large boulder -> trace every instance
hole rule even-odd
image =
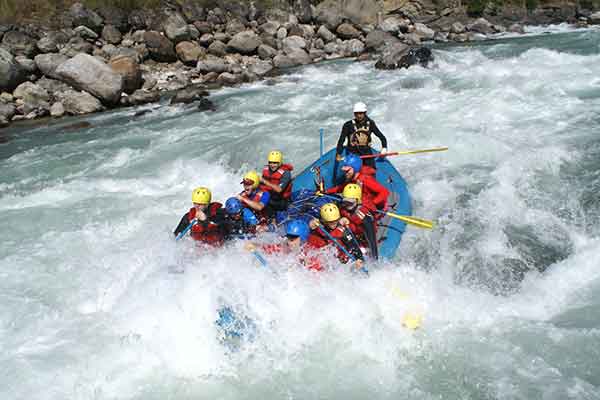
[[[248,66],[248,71],[257,76],[261,77],[266,75],[272,71],[273,69],[273,64],[269,61],[259,61],[255,63]]]
[[[216,56],[225,56],[227,53],[227,45],[221,41],[220,40],[216,40],[210,44],[208,48],[208,53],[209,53]]]
[[[209,94],[204,86],[200,85],[191,85],[177,92],[170,102],[172,104],[182,103],[187,104],[196,101],[200,100],[204,97],[208,96]]]
[[[347,57],[356,57],[363,53],[365,50],[365,46],[363,42],[357,39],[351,39],[345,43],[344,51],[344,55]]]
[[[422,40],[433,40],[435,35],[435,31],[431,29],[424,24],[420,23],[416,23],[414,26],[414,33]]]
[[[484,18],[478,18],[478,19],[473,22],[473,23],[468,25],[468,29],[473,32],[479,33],[487,35],[487,34],[491,34],[495,32],[491,23]]]
[[[278,51],[274,48],[270,46],[263,44],[258,47],[258,54],[261,59],[265,60],[269,60],[276,56]]]
[[[79,92],[74,90],[68,90],[68,91],[57,93],[56,97],[62,104],[65,112],[72,115],[82,115],[102,111],[104,108],[98,99],[90,94],[84,91]]]
[[[344,18],[349,20],[353,23],[360,25],[373,24],[377,23],[377,14],[383,10],[378,0],[325,0],[317,5],[316,10],[316,18],[318,22],[326,25],[329,29],[334,30],[342,23]]]
[[[115,45],[120,44],[122,39],[122,35],[121,33],[115,26],[111,25],[107,25],[103,28],[102,33],[102,38],[108,43]]]
[[[12,119],[16,112],[16,107],[12,104],[5,104],[0,102],[0,120],[8,121]]]
[[[68,55],[66,56],[73,57],[80,53],[85,53],[90,54],[94,51],[94,46],[90,43],[81,37],[77,36],[71,38],[65,46],[60,50],[61,54]]]
[[[177,43],[184,41],[190,40],[191,34],[188,25],[186,21],[180,13],[174,12],[169,15],[163,24],[163,28],[166,35],[172,42]]]
[[[78,55],[60,65],[55,72],[62,80],[78,89],[86,91],[92,94],[108,105],[112,105],[117,104],[123,91],[123,80],[120,74],[116,72],[108,65],[96,58],[86,54],[78,54]]]
[[[406,19],[399,16],[393,15],[383,20],[379,26],[379,29],[385,32],[394,33],[402,32],[406,31],[410,23],[410,21]]]
[[[198,60],[206,54],[206,50],[195,42],[184,41],[177,44],[176,49],[177,54],[180,60],[186,64],[195,66]]]
[[[225,30],[230,36],[234,36],[239,33],[245,31],[246,28],[244,24],[238,19],[231,19],[226,25]]]
[[[155,31],[146,31],[143,35],[145,44],[150,54],[150,57],[156,61],[163,62],[173,62],[177,60],[177,57],[175,52],[173,43],[166,37]]]
[[[99,33],[102,28],[103,21],[102,17],[93,11],[87,8],[80,3],[76,3],[71,6],[69,13],[72,20],[72,26],[75,27],[82,25],[87,27]]]
[[[136,61],[136,59],[125,55],[119,55],[110,60],[109,64],[113,71],[117,72],[123,78],[123,91],[126,93],[132,93],[141,87],[143,83],[142,74],[139,65]]]
[[[58,31],[51,31],[47,33],[37,41],[36,45],[38,49],[41,53],[50,53],[57,52],[61,46],[68,42],[69,38],[64,32]]]
[[[228,44],[228,51],[233,52],[238,52],[242,54],[250,54],[256,51],[257,48],[262,44],[260,39],[258,35],[252,31],[245,31],[235,34]]]
[[[278,21],[268,21],[263,24],[259,26],[260,31],[269,35],[274,36],[275,36],[277,32],[281,25]]]
[[[600,11],[593,13],[588,17],[589,22],[592,24],[600,24]]]
[[[6,50],[0,47],[0,92],[5,91],[11,91],[25,79],[24,73],[20,66],[12,55]]]
[[[331,42],[337,39],[337,36],[328,29],[325,25],[321,25],[317,32],[317,35],[324,40],[325,43]]]
[[[312,61],[311,57],[309,55],[305,50],[301,49],[296,49],[291,52],[287,54],[287,55],[294,65],[306,65],[311,63]]]
[[[14,55],[18,55],[25,56],[31,59],[35,54],[37,49],[36,46],[36,41],[26,34],[22,32],[16,31],[10,31],[5,33],[2,39],[2,45],[7,49]]]
[[[150,91],[142,89],[134,91],[134,93],[126,97],[123,97],[122,101],[124,105],[138,105],[150,103],[154,102],[158,102],[160,99],[160,93],[157,91]]]

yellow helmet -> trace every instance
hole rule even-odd
[[[192,193],[192,202],[198,204],[209,204],[211,201],[211,193],[209,189],[205,187],[199,187],[195,189],[194,189]]]
[[[275,151],[271,151],[268,156],[268,162],[271,163],[277,163],[281,164],[283,161],[283,155],[281,151],[277,151],[273,150]]]
[[[260,181],[260,177],[256,171],[249,171],[244,177],[241,183],[247,185],[247,184],[251,184],[253,189],[256,189],[259,185]]]
[[[362,195],[362,190],[360,185],[354,183],[350,183],[345,186],[342,193],[343,197],[344,198],[355,199],[359,203],[361,203]]]
[[[339,209],[336,204],[332,203],[327,203],[321,207],[320,212],[321,219],[326,222],[332,222],[336,221],[340,219],[340,213]]]

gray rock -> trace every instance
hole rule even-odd
[[[233,74],[228,72],[224,72],[219,75],[216,82],[220,82],[227,85],[233,85],[241,83],[243,80],[242,76],[237,74]]]
[[[404,42],[405,42],[410,45],[420,45],[421,41],[421,36],[414,32],[404,35],[403,38]]]
[[[180,13],[174,12],[169,15],[166,20],[163,24],[163,28],[166,35],[168,39],[175,43],[178,43],[182,41],[186,41],[191,39],[191,35],[186,21]]]
[[[414,26],[414,33],[419,36],[420,40],[433,40],[436,32],[425,25],[421,23],[416,23]]]
[[[207,47],[214,41],[214,37],[213,35],[209,33],[205,33],[198,40],[201,46]]]
[[[60,53],[70,57],[74,57],[76,55],[80,53],[84,53],[91,54],[94,49],[93,45],[84,39],[78,36],[77,36],[70,39],[63,49],[61,49]]]
[[[181,11],[183,16],[187,22],[192,23],[206,19],[206,10],[194,0],[186,0],[181,3]]]
[[[0,103],[0,119],[11,120],[15,114],[16,112],[16,108],[14,104],[10,104]]]
[[[325,7],[321,4],[317,9],[316,21],[323,25],[324,25],[331,31],[335,31],[339,25],[343,22],[343,18],[339,11],[334,9]]]
[[[281,25],[279,22],[275,21],[267,21],[267,22],[259,26],[260,31],[269,35],[274,36],[278,33],[277,32]]]
[[[489,34],[494,33],[494,30],[491,23],[484,18],[479,18],[473,23],[467,26],[470,31],[480,33],[485,35]]]
[[[35,56],[37,49],[35,40],[29,36],[24,33],[17,31],[10,31],[5,33],[2,39],[2,45],[14,55],[17,56],[21,55],[30,58]]]
[[[15,59],[23,71],[24,71],[28,74],[34,74],[38,72],[38,69],[36,64],[34,60],[28,58],[23,56],[16,56]]]
[[[283,40],[283,50],[286,55],[288,55],[293,52],[297,50],[306,49],[307,47],[307,43],[305,39],[301,37],[297,36],[289,36]]]
[[[345,40],[358,38],[361,34],[361,32],[348,23],[342,23],[336,30],[338,36]]]
[[[337,36],[333,33],[324,25],[323,25],[317,30],[317,35],[321,38],[327,43],[331,42],[337,39]]]
[[[345,48],[344,55],[347,57],[356,57],[363,53],[365,50],[365,46],[363,42],[357,39],[352,39],[345,43],[344,50]]]
[[[298,65],[289,57],[285,55],[279,55],[275,56],[273,60],[273,65],[278,68],[287,68],[292,67]]]
[[[144,42],[149,52],[151,58],[156,61],[163,62],[173,62],[177,60],[177,57],[175,52],[173,43],[166,37],[155,31],[145,31],[143,37],[144,35]]]
[[[131,40],[135,42],[136,43],[143,43],[145,42],[144,35],[146,31],[144,30],[138,30],[132,33],[131,36]]]
[[[228,51],[233,52],[238,52],[242,54],[251,54],[255,52],[258,47],[261,43],[260,38],[252,31],[244,31],[235,35],[229,42],[227,46]]]
[[[206,54],[206,50],[194,42],[190,42],[184,41],[177,44],[176,49],[177,54],[180,60],[186,64],[195,66],[198,60]]]
[[[525,31],[522,25],[516,23],[509,26],[508,31],[511,32],[515,33],[524,34],[525,32]],[[600,12],[599,15],[600,17]]]
[[[128,96],[123,98],[123,102],[127,105],[138,105],[156,102],[160,101],[160,93],[157,91],[150,91],[141,89],[134,92],[134,93]]]
[[[276,56],[277,54],[277,50],[267,45],[263,44],[258,47],[258,54],[261,59],[265,60],[269,60]]]
[[[441,32],[439,31],[435,33],[434,40],[436,42],[448,42],[448,38],[449,34],[448,32]]]
[[[203,85],[193,85],[185,88],[177,92],[173,98],[171,99],[170,104],[175,104],[182,103],[186,104],[201,100],[204,97],[208,96],[208,93]]]
[[[326,54],[323,50],[316,49],[312,49],[309,51],[309,55],[311,59],[315,62],[324,58]]]
[[[117,29],[122,33],[128,32],[130,28],[128,21],[128,13],[120,8],[109,6],[103,6],[97,9],[97,13],[103,18],[103,24],[115,27]]]
[[[283,40],[284,39],[288,36],[288,32],[286,28],[282,26],[282,27],[279,28],[276,34],[276,38],[279,40]]]
[[[12,55],[6,50],[0,47],[0,91],[6,90],[11,91],[25,79],[25,73]]]
[[[302,23],[307,24],[311,22],[313,18],[313,8],[309,0],[292,0],[292,10],[297,17],[298,21]]]
[[[333,42],[330,42],[325,45],[324,49],[323,49],[325,53],[329,55],[338,53],[342,52],[340,51],[340,47],[337,43]]]
[[[502,25],[498,24],[493,24],[495,25],[492,25],[493,30],[497,33],[503,33],[507,31],[507,28]]]
[[[266,75],[272,71],[273,69],[273,65],[271,62],[267,61],[258,61],[248,67],[248,71],[257,76],[261,77]]]
[[[391,42],[396,42],[400,41],[389,32],[385,32],[381,30],[374,30],[370,32],[366,35],[365,43],[366,49],[371,50],[377,50],[383,47],[386,43]]]
[[[51,116],[56,118],[61,117],[65,114],[66,111],[64,105],[60,102],[55,102],[50,108],[50,114]]]
[[[389,47],[380,59],[376,62],[375,67],[379,69],[388,69],[407,68],[413,65],[427,66],[433,59],[432,53],[430,49],[426,47],[417,47],[411,48],[402,44],[396,44]]]
[[[286,55],[290,58],[290,60],[296,65],[304,65],[309,64],[313,61],[312,60],[308,54],[307,52],[302,49],[296,49]]]
[[[72,20],[72,26],[78,26],[82,25],[87,27],[99,33],[102,26],[103,21],[102,17],[93,11],[86,8],[80,3],[76,3],[71,6],[69,13]]]
[[[409,51],[410,47],[403,43],[392,43],[385,46],[382,56],[380,57],[375,66],[376,68],[381,69],[393,69],[398,68],[398,63],[399,59]]]
[[[193,23],[193,24],[200,33],[203,34],[208,33],[212,33],[213,29],[213,25],[208,22],[204,21],[197,21]]]
[[[217,40],[216,39],[208,48],[208,53],[219,57],[224,56],[227,54],[227,45],[221,41]]]
[[[590,24],[600,24],[600,10],[589,15],[588,19]]]
[[[201,35],[199,31],[196,29],[194,25],[188,25],[188,28],[190,32],[191,39],[193,40],[197,40],[200,36]]]
[[[65,112],[72,115],[82,115],[102,111],[104,108],[98,99],[85,91],[68,90],[68,91],[58,93],[56,97],[63,105]]]
[[[220,41],[224,43],[229,41],[230,40],[230,36],[226,33],[222,32],[215,32],[214,35],[215,40],[216,40]]]
[[[218,73],[229,72],[230,68],[229,64],[221,58],[211,55],[207,55],[203,60],[198,61],[197,68],[201,73],[207,73],[214,72]]]
[[[69,38],[65,33],[58,31],[51,31],[37,41],[36,45],[38,49],[41,53],[50,53],[59,51],[59,46],[61,47],[68,42]]]
[[[237,19],[231,19],[226,25],[225,30],[230,36],[234,36],[239,33],[245,31],[246,29],[245,25],[239,20]]]
[[[75,28],[74,29],[75,32],[82,38],[88,40],[94,40],[98,38],[99,37],[97,33],[90,29],[85,26],[82,25]]]
[[[51,79],[43,77],[37,81],[36,80],[36,84],[44,89],[51,94],[62,92],[74,89],[71,86],[65,83],[55,79]]]
[[[123,80],[120,74],[114,71],[111,67],[99,60],[87,54],[78,54],[77,56],[59,65],[55,72],[60,79],[76,88],[90,93],[109,105],[117,104],[123,90]]]
[[[141,87],[143,83],[142,74],[138,63],[135,58],[124,55],[119,55],[110,60],[109,64],[112,70],[119,74],[123,81],[123,91],[126,93],[132,93]]]
[[[11,93],[6,92],[2,92],[1,94],[0,92],[0,103],[12,103],[14,100],[14,98]]]
[[[121,43],[122,37],[122,35],[120,31],[114,26],[110,25],[107,25],[103,28],[102,33],[102,38],[107,42],[114,45]]]
[[[319,37],[313,41],[312,46],[314,49],[318,49],[321,50],[324,48],[325,44],[322,38]]]
[[[456,34],[464,33],[466,28],[465,27],[464,25],[457,21],[451,25],[450,32]]]
[[[50,106],[49,102],[50,96],[48,92],[43,88],[31,82],[24,82],[15,89],[13,96],[18,100],[22,100],[23,106],[22,111],[25,115],[29,114],[35,110],[49,110]]]
[[[400,32],[408,27],[407,20],[399,16],[391,16],[382,21],[382,22],[378,28],[382,31],[392,33],[396,33]]]

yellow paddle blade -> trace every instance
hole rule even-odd
[[[408,224],[427,229],[432,229],[434,225],[435,224],[431,221],[414,217],[400,215],[390,212],[386,212],[386,215],[390,215],[389,216],[400,220]]]
[[[434,148],[418,150],[395,152],[392,154],[403,155],[414,154],[430,152],[434,152],[447,151],[449,147],[440,147],[438,148]]]
[[[402,324],[408,329],[415,330],[419,328],[420,328],[422,321],[422,316],[419,314],[407,312],[404,316],[403,319]]]

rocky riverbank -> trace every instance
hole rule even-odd
[[[429,4],[423,1],[327,0],[314,6],[307,0],[280,1],[270,8],[261,8],[245,2],[225,1],[214,7],[203,8],[194,0],[186,0],[175,3],[165,2],[155,10],[135,10],[128,12],[113,8],[90,9],[76,2],[51,24],[36,23],[0,26],[0,127],[17,121],[49,116],[81,115],[121,106],[130,106],[158,101],[164,95],[172,96],[172,103],[200,102],[200,109],[215,109],[207,97],[207,89],[259,80],[291,67],[344,57],[355,57],[359,60],[376,59],[375,68],[394,69],[419,64],[426,65],[431,59],[431,52],[424,44],[432,42],[484,40],[491,35],[508,31],[522,33],[524,23],[572,22],[582,26],[600,23],[600,14],[580,9],[570,3],[532,11],[509,7],[486,17],[471,18],[460,4]]]

